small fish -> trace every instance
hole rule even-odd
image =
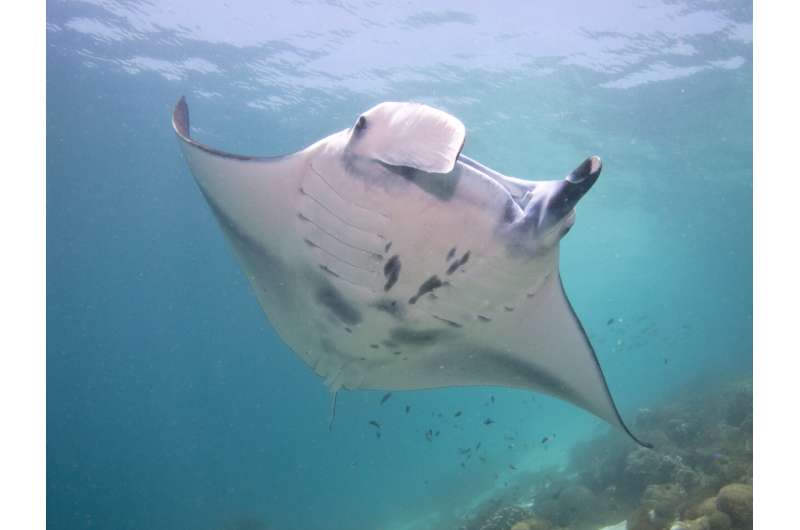
[[[482,443],[480,442],[478,442],[475,447],[476,452],[479,448],[480,449]]]
[[[494,395],[491,395],[490,398],[491,403],[494,403],[495,402],[495,398]]]
[[[432,437],[433,433],[432,429],[430,429],[425,433],[425,437],[428,442],[432,441]]]
[[[459,448],[459,452],[462,454],[465,454],[470,453],[471,449],[472,448]]]
[[[549,438],[550,437],[546,436],[542,438],[541,442],[542,444],[546,443],[549,439]]]
[[[373,420],[369,420],[369,425],[373,426],[378,429],[382,428],[381,427],[381,424],[377,421]]]
[[[406,405],[405,408],[405,413],[408,414],[410,412],[411,408],[409,405]]]
[[[513,464],[509,464],[508,468],[509,467],[512,470],[517,470],[517,469]]]
[[[507,434],[503,436],[506,441],[514,441],[515,439],[516,438],[512,435],[509,435]]]
[[[490,418],[488,418],[483,422],[484,424],[484,425],[488,426],[496,422]]]
[[[458,411],[454,413],[454,417],[460,417],[462,415],[462,411]]]
[[[438,437],[440,433],[440,432],[438,429],[436,432],[435,430],[434,436]]]
[[[391,398],[392,394],[391,391],[390,393],[386,393],[382,398],[380,402],[380,405],[382,405]]]
[[[669,359],[668,358],[664,358],[664,363],[666,366],[669,362]]]
[[[380,431],[376,431],[376,438],[380,439],[381,437],[381,433]]]
[[[509,448],[507,449],[511,449],[510,450],[514,448],[514,445],[513,444],[509,444],[507,447]]]
[[[617,320],[614,318],[609,318],[609,319],[606,324],[608,326],[614,323]]]
[[[465,462],[462,461],[460,464],[461,467],[464,468],[465,468]]]
[[[481,462],[484,463],[486,462],[486,459],[482,456],[480,456],[478,457]]]

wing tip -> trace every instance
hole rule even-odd
[[[654,449],[653,444],[639,439],[632,432],[628,427],[622,417],[611,394],[608,384],[599,361],[590,340],[566,294],[560,274],[558,274],[558,280],[563,298],[570,312],[581,333],[590,352],[603,385],[608,400],[619,427],[637,444],[648,449]],[[599,416],[602,418],[613,424],[607,417]]]
[[[184,139],[189,140],[190,138],[190,130],[189,111],[185,96],[181,96],[181,97],[175,106],[172,115],[172,122],[175,132]]]
[[[617,410],[620,423],[625,431],[632,440],[639,445],[645,448],[653,450],[654,446],[652,443],[641,440],[634,435],[623,421]]]

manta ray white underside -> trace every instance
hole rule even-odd
[[[329,136],[296,153],[280,157],[250,157],[225,153],[198,143],[190,135],[188,107],[183,97],[174,109],[173,122],[185,159],[225,234],[232,245],[266,315],[282,338],[331,388],[403,390],[456,386],[500,386],[529,389],[559,397],[592,413],[634,437],[623,422],[612,399],[594,351],[563,290],[558,267],[559,240],[574,223],[574,205],[599,177],[601,160],[591,156],[562,181],[528,181],[504,176],[461,154],[465,136],[464,124],[445,112],[417,103],[382,103],[361,115],[352,127]]]

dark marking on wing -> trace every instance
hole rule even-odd
[[[409,299],[409,303],[413,305],[421,296],[427,293],[431,292],[445,284],[440,280],[438,276],[434,275],[427,279],[418,289],[417,294],[413,296]]]
[[[398,343],[403,344],[419,346],[423,345],[432,344],[448,336],[451,332],[445,329],[429,329],[417,330],[407,327],[395,327],[390,332],[391,339]]]
[[[397,282],[401,268],[401,263],[399,257],[399,255],[395,254],[384,264],[384,274],[387,279],[386,283],[384,287],[384,291],[389,291],[394,285]]]
[[[316,296],[316,300],[325,307],[337,318],[345,324],[354,325],[362,322],[362,316],[359,310],[355,306],[345,299],[339,291],[327,281],[317,289]]]
[[[467,263],[470,257],[470,251],[467,251],[461,258],[451,263],[446,272],[448,276],[449,275],[453,274],[456,270],[462,266]]]
[[[513,223],[516,219],[517,213],[513,199],[508,199],[505,204],[501,220],[502,223],[507,224]]]
[[[462,325],[456,322],[440,317],[436,315],[431,315],[433,318],[455,328],[462,328]]]
[[[493,320],[490,318],[480,314],[476,316],[478,319],[484,322],[490,322]]]
[[[457,247],[453,246],[449,251],[446,256],[446,261],[448,261],[449,262],[453,257],[454,256],[457,249]]]

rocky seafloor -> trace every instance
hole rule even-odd
[[[461,525],[460,530],[595,530],[606,527],[615,530],[743,530],[753,528],[752,380],[748,379],[678,400],[668,405],[640,410],[635,421],[635,432],[655,446],[653,450],[637,446],[615,431],[576,446],[572,451],[566,468],[539,471],[520,478],[513,496],[488,500]]]

